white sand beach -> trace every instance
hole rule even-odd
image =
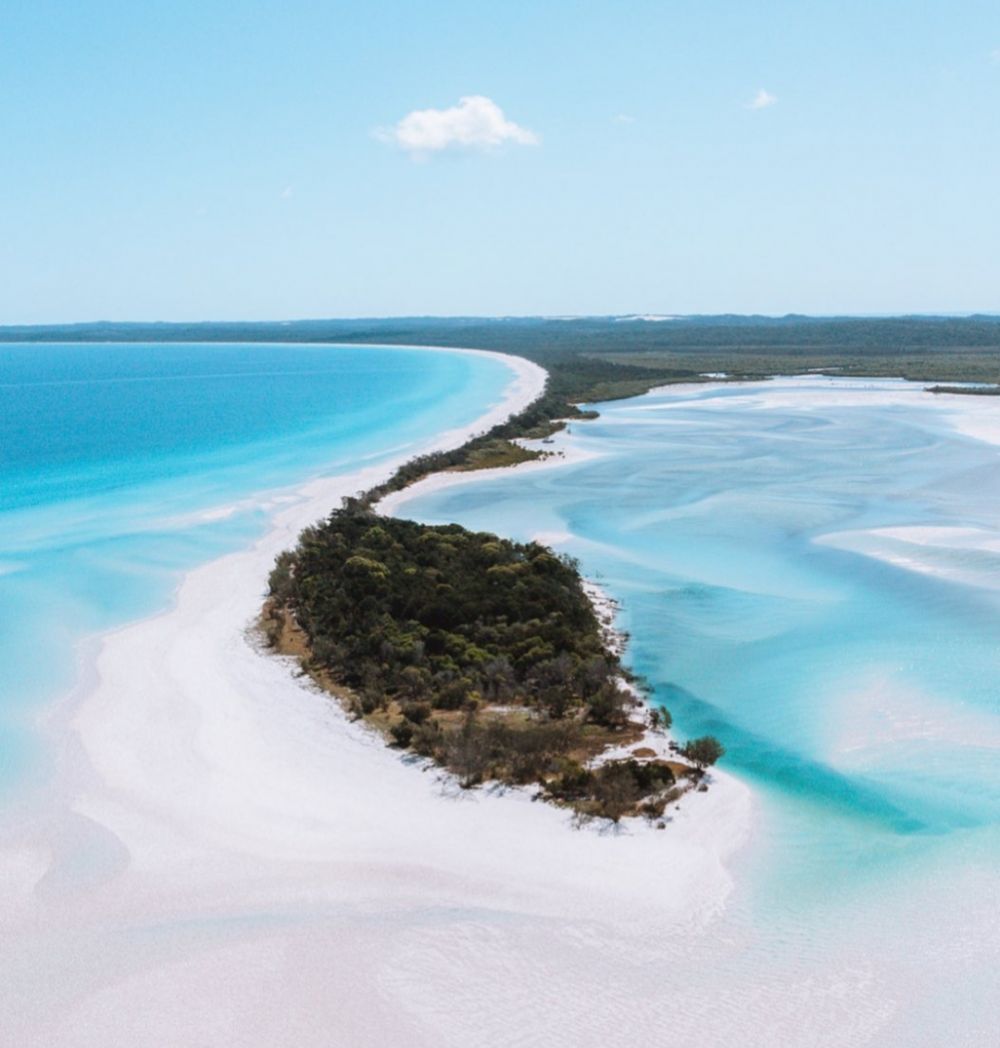
[[[383,468],[319,481],[270,498],[273,529],[253,547],[209,563],[185,577],[171,609],[96,640],[84,659],[78,689],[51,714],[46,729],[58,756],[54,781],[28,795],[0,835],[0,1027],[2,1043],[23,1048],[223,1048],[227,1046],[377,1046],[624,1045],[645,1042],[695,1044],[697,1013],[685,1024],[665,1013],[656,989],[690,933],[716,919],[732,886],[725,859],[748,835],[750,792],[731,778],[707,794],[691,795],[662,832],[637,823],[615,833],[597,826],[574,830],[565,812],[532,800],[529,791],[457,791],[443,775],[391,750],[303,680],[290,662],[259,652],[251,631],[275,554],[293,545],[300,529],[389,472]],[[503,404],[474,427],[478,432],[530,402],[544,386],[544,371],[524,361],[506,358],[516,375]],[[449,432],[437,446],[457,446],[468,434]]]

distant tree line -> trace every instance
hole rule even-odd
[[[820,370],[855,376],[898,376],[926,382],[1000,382],[1000,316],[784,317],[720,315],[677,317],[660,321],[607,317],[427,318],[415,317],[308,320],[287,322],[113,323],[2,327],[0,341],[231,341],[296,343],[411,344],[480,348],[518,354],[538,363],[550,372],[549,394],[561,400],[549,418],[566,418],[565,403],[592,403],[636,395],[654,386],[681,381],[700,381],[703,372],[724,372],[747,379]]]

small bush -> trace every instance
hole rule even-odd
[[[420,725],[427,721],[431,713],[431,707],[428,703],[411,701],[402,704],[401,709],[403,717],[414,725]]]
[[[641,791],[627,762],[615,762],[604,765],[595,776],[593,791],[595,813],[616,823],[633,809],[641,797]]]
[[[689,740],[682,750],[685,757],[694,762],[700,770],[714,764],[725,755],[725,748],[718,739],[710,735]]]
[[[594,773],[577,762],[568,760],[563,762],[560,772],[549,785],[550,793],[557,798],[565,800],[576,800],[590,795],[594,777]]]
[[[414,729],[410,747],[421,756],[436,757],[441,742],[442,734],[439,726],[435,720],[428,720]]]
[[[664,813],[667,804],[666,797],[660,797],[643,802],[639,810],[641,815],[651,821],[659,820]]]
[[[409,747],[413,739],[415,731],[414,725],[409,721],[405,719],[391,726],[390,731],[391,736],[395,745],[404,749]]]

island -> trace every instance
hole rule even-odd
[[[670,727],[670,714],[660,707],[647,711],[587,593],[576,562],[538,543],[517,543],[489,533],[473,533],[458,525],[433,526],[378,515],[367,498],[352,498],[321,523],[304,531],[296,548],[277,557],[261,622],[269,643],[280,653],[296,656],[318,685],[337,697],[354,717],[363,718],[392,744],[448,768],[463,789],[488,781],[537,788],[539,797],[569,807],[579,821],[644,816],[661,827],[665,809],[691,787],[705,789],[704,769],[723,755],[722,745],[711,737],[695,740],[667,756],[647,738]]]

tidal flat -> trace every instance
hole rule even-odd
[[[598,420],[574,423],[552,446],[566,458],[472,478],[438,477],[393,499],[392,510],[428,523],[453,521],[526,540],[538,535],[573,557],[623,604],[619,622],[632,638],[625,661],[649,680],[683,735],[715,734],[727,745],[726,769],[752,787],[756,808],[749,844],[729,863],[737,886],[721,921],[686,946],[686,964],[672,979],[677,1006],[707,1015],[713,992],[746,1008],[744,1032],[774,1030],[780,1043],[934,1045],[961,1031],[960,1043],[986,1044],[999,1000],[992,972],[999,952],[996,916],[1000,882],[1000,722],[996,683],[1000,676],[1000,424],[988,398],[933,395],[906,381],[811,376],[761,382],[668,387],[634,399],[597,405]],[[720,1044],[738,1028],[718,1016],[706,1026]]]
[[[317,691],[287,662],[260,650],[251,631],[275,556],[342,497],[379,482],[405,450],[375,411],[365,424],[383,438],[381,455],[286,488],[219,497],[172,477],[176,499],[128,517],[127,542],[97,540],[61,563],[117,573],[86,578],[144,580],[136,564],[159,563],[144,604],[116,610],[116,628],[86,644],[75,692],[37,708],[51,765],[6,804],[0,847],[3,884],[1,1025],[23,1046],[294,1044],[423,1045],[718,1043],[855,1046],[990,1045],[994,1028],[997,895],[997,596],[989,561],[995,554],[1000,433],[987,398],[931,396],[909,382],[814,378],[684,386],[597,406],[601,414],[550,438],[553,457],[502,470],[438,476],[390,498],[392,512],[545,542],[571,555],[621,605],[617,625],[631,636],[624,660],[648,680],[684,735],[717,734],[729,751],[711,791],[686,798],[662,832],[643,825],[574,829],[567,814],[514,789],[459,790],[448,777],[396,753]],[[544,376],[530,365],[492,358],[489,368],[441,372],[452,395],[453,444],[537,396]],[[323,454],[318,434],[300,431],[239,455],[249,477],[261,459],[278,475],[301,450]],[[101,518],[61,507],[34,538],[93,534]],[[148,552],[206,525],[222,537],[156,563]],[[23,550],[3,579],[28,585]],[[434,420],[432,387],[419,412],[420,428]],[[494,365],[511,370],[501,397]]]

